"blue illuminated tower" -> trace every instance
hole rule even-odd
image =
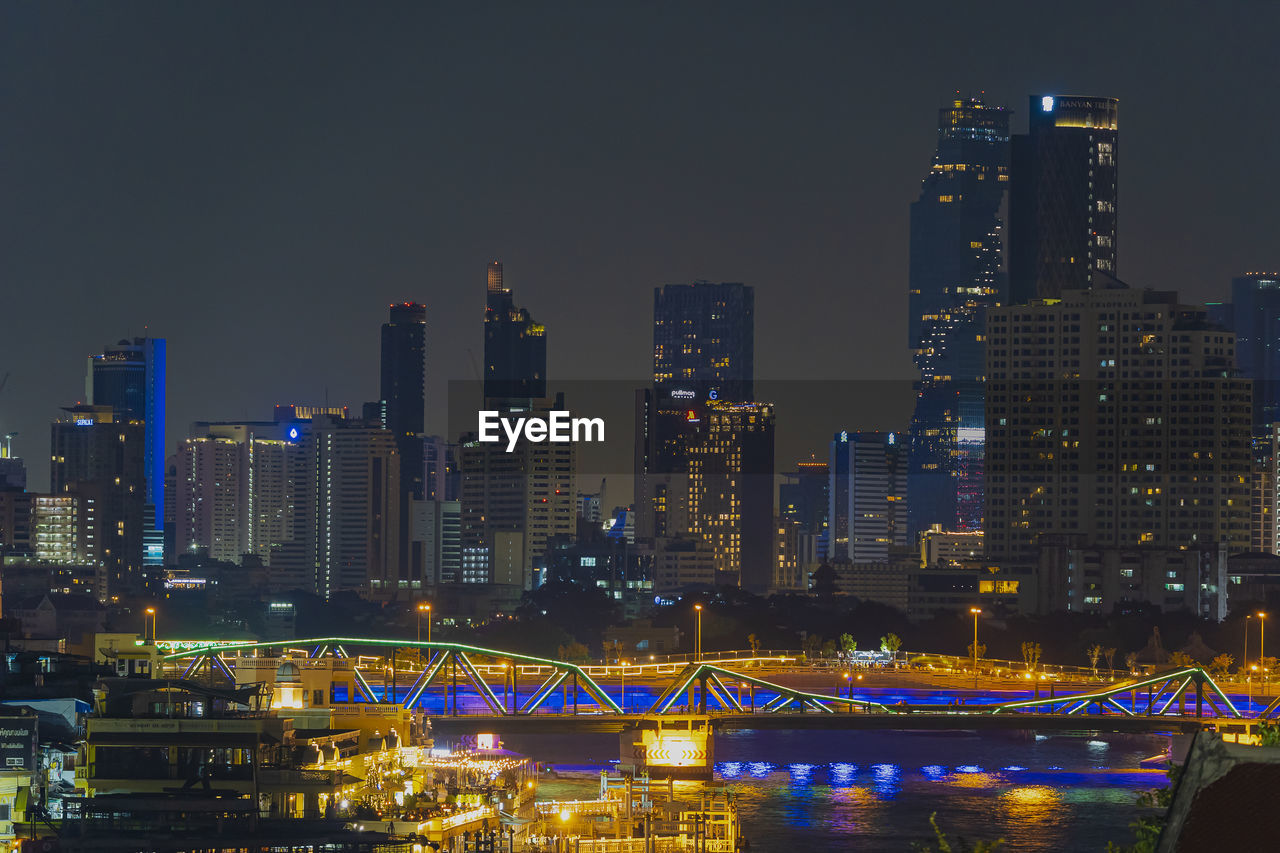
[[[144,535],[144,565],[151,566],[163,565],[166,380],[166,339],[136,337],[131,340],[123,339],[113,346],[106,346],[102,354],[90,356],[86,378],[86,395],[90,405],[113,407],[117,418],[141,421],[144,426],[144,449],[143,472],[147,516],[150,520]]]
[[[908,485],[911,535],[938,523],[946,530],[981,529],[985,351],[982,341],[986,307],[1000,303],[1004,289],[1001,209],[1009,179],[1009,111],[1001,106],[988,106],[976,98],[956,98],[939,111],[937,149],[918,198],[911,206],[909,340],[920,375],[910,433]]]

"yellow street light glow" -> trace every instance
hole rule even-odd
[[[571,814],[569,810],[565,809],[560,812],[559,816],[562,822],[568,822],[570,818]]]

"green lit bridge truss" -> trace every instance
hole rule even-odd
[[[1242,714],[1206,672],[1198,667],[1182,667],[1115,683],[1099,691],[1002,703],[985,708],[992,714],[1011,712],[1034,712],[1071,715],[1087,714],[1092,706],[1103,712],[1118,712],[1127,716],[1186,716],[1184,709],[1188,696],[1193,695],[1195,706],[1194,717],[1203,717],[1206,704],[1216,717],[1242,718]],[[1128,707],[1119,700],[1129,698]]]
[[[682,695],[688,694],[688,709],[707,714],[708,698],[712,698],[722,711],[737,713],[768,713],[781,711],[793,706],[800,712],[810,710],[826,713],[834,713],[836,707],[888,713],[895,713],[889,707],[877,702],[809,692],[787,687],[710,664],[689,664],[657,698],[648,714],[667,714]],[[757,708],[755,700],[757,688],[775,695]],[[739,693],[744,686],[750,691],[750,705],[744,705]],[[726,679],[736,682],[739,689],[738,696],[725,685]]]
[[[205,667],[211,681],[220,676],[235,685],[231,656],[264,651],[272,656],[286,650],[304,650],[309,659],[331,657],[351,659],[352,699],[372,703],[420,707],[429,688],[444,688],[445,716],[459,716],[458,687],[477,693],[492,716],[547,715],[547,699],[563,690],[562,714],[628,715],[579,664],[464,644],[371,638],[330,637],[304,640],[196,644],[161,656],[161,661],[183,666],[181,678],[196,678]],[[989,717],[994,715],[1062,718],[1102,713],[1134,718],[1242,718],[1241,713],[1201,667],[1182,667],[1115,683],[1094,691],[996,703],[975,702],[957,708],[887,705],[872,700],[800,690],[710,663],[691,663],[684,667],[660,693],[646,714],[715,713],[731,716],[814,712],[818,715],[860,711],[859,717],[892,715],[896,719],[934,717]],[[378,666],[383,685],[381,692],[368,682],[357,652],[376,651],[393,666]],[[423,667],[396,672],[394,664],[398,651],[416,652]],[[1270,717],[1280,714],[1279,698],[1259,716]],[[520,685],[521,669],[537,672],[532,682]],[[493,687],[498,676],[502,678],[501,695]],[[412,680],[407,684],[396,681],[399,673]],[[538,685],[521,697],[520,687]]]
[[[494,715],[529,714],[537,711],[557,689],[564,688],[567,698],[571,693],[574,712],[578,711],[580,695],[584,694],[598,706],[597,712],[621,714],[622,710],[579,664],[462,644],[365,638],[331,638],[262,642],[226,643],[193,647],[161,656],[162,661],[189,661],[181,677],[193,678],[207,665],[210,676],[216,672],[234,684],[235,679],[224,655],[258,651],[275,651],[304,648],[311,659],[326,657],[352,658],[348,648],[356,650],[375,648],[389,651],[393,661],[397,651],[415,650],[424,656],[423,669],[410,684],[402,703],[404,707],[413,707],[421,701],[427,689],[433,685],[445,686],[446,710],[452,695],[452,714],[458,714],[459,676],[476,691]],[[550,675],[520,703],[519,698],[518,666],[550,668]],[[487,658],[505,665],[503,695],[499,697],[472,658]],[[380,700],[358,665],[352,668],[355,691],[366,702],[395,703],[399,698],[392,669],[392,686],[396,696],[389,701]]]

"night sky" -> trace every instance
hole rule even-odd
[[[1116,96],[1120,101],[1120,276],[1134,285],[1180,289],[1187,300],[1225,299],[1232,274],[1280,265],[1279,3],[671,3],[77,3],[45,1],[0,4],[0,375],[12,373],[0,397],[0,431],[20,431],[14,450],[28,460],[32,489],[47,487],[48,420],[83,396],[85,357],[122,337],[149,333],[169,339],[170,445],[197,419],[268,419],[274,402],[360,403],[378,396],[379,329],[389,302],[412,299],[429,305],[429,399],[444,401],[446,381],[471,379],[481,356],[486,262],[499,257],[518,301],[548,326],[553,379],[647,379],[653,286],[702,278],[756,286],[756,374],[764,379],[910,378],[906,333],[907,215],[933,151],[937,108],[957,89],[1013,106],[1019,132],[1030,92]]]

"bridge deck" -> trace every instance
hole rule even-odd
[[[1172,716],[1154,717],[1113,714],[1074,715],[962,713],[921,712],[888,714],[849,713],[777,712],[766,714],[712,714],[712,727],[722,730],[1007,730],[1094,731],[1136,733],[1155,732],[1195,732],[1208,720]],[[446,734],[496,732],[501,734],[566,733],[619,733],[636,725],[643,715],[590,714],[568,715],[554,714],[510,715],[506,716],[466,714],[455,716],[434,716],[430,718],[433,730]]]

